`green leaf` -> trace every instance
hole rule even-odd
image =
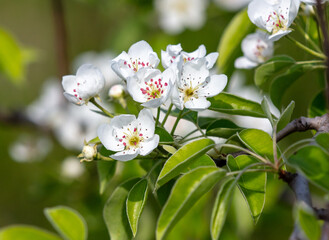
[[[259,172],[249,173],[245,172],[238,180],[238,185],[241,192],[246,200],[252,216],[255,223],[257,223],[262,212],[265,204],[265,196],[267,176],[266,172]],[[251,156],[245,155],[241,155],[235,158],[229,154],[227,164],[231,172],[232,171],[241,171],[252,164],[257,163],[258,160]]]
[[[241,13],[236,14],[224,31],[221,38],[218,49],[219,55],[217,65],[221,72],[229,75],[233,72],[234,68],[231,66],[234,66],[234,62],[238,55],[241,51],[240,45],[245,36],[253,31],[256,27],[250,21],[246,9],[239,12]]]
[[[158,134],[160,138],[160,142],[172,142],[174,141],[173,138],[164,128],[160,127],[156,127],[155,130],[155,134]]]
[[[274,161],[273,152],[273,142],[271,136],[267,133],[261,130],[255,129],[247,129],[242,131],[238,134],[238,135],[240,139],[244,144],[248,148],[259,155],[268,159],[272,161],[273,162]],[[279,153],[278,156],[280,156]]]
[[[233,178],[228,178],[225,182],[221,184],[219,191],[217,195],[216,200],[213,207],[211,218],[211,234],[212,240],[217,240],[219,237],[225,223],[226,217],[231,205],[233,194],[234,187],[236,183]]]
[[[215,144],[213,140],[207,139],[201,139],[189,143],[185,145],[179,149],[167,160],[160,173],[157,180],[156,187],[158,188],[170,180],[179,175],[183,171],[191,164],[213,147]]]
[[[156,232],[156,239],[159,240],[164,239],[169,232],[175,225],[188,211],[196,202],[216,184],[219,180],[225,176],[225,171],[222,170],[215,167],[200,167],[184,175],[177,180],[173,188],[168,200],[162,210],[159,217]]]
[[[52,233],[47,231],[33,226],[19,225],[14,225],[6,227],[0,229],[0,240],[61,240],[61,238]]]
[[[295,103],[296,102],[292,101],[291,102],[288,106],[283,112],[281,115],[278,120],[277,127],[277,132],[279,132],[281,130],[290,122],[293,111],[294,111]]]
[[[98,138],[100,137],[96,137],[88,141],[88,144],[97,144],[101,143],[100,139]]]
[[[214,136],[222,138],[230,138],[231,136],[244,129],[244,128],[237,126],[236,124],[229,120],[225,119],[219,119],[209,125],[206,132],[206,135],[210,136]]]
[[[18,84],[22,82],[25,76],[25,71],[26,55],[17,42],[9,33],[4,30],[0,28],[0,47],[1,45],[0,52],[0,72],[4,74],[14,83]]]
[[[182,173],[186,173],[199,167],[204,167],[208,166],[216,167],[216,165],[214,161],[208,155],[204,154],[191,164],[187,167],[187,169],[182,171]]]
[[[263,110],[270,122],[272,126],[274,126],[274,122],[271,111],[270,110],[269,102],[266,96],[265,95],[261,103],[262,110]]]
[[[105,205],[103,211],[103,215],[111,240],[129,240],[133,237],[132,233],[128,219],[126,209],[126,201],[128,194],[130,190],[140,179],[136,178],[132,179],[126,181],[117,187],[112,194]]]
[[[308,146],[299,150],[296,154],[292,156],[288,159],[288,163],[299,169],[312,183],[322,188],[329,193],[329,154],[323,151],[322,147],[314,146]]]
[[[316,138],[316,142],[322,147],[329,152],[329,133],[321,133],[317,135]]]
[[[276,56],[270,59],[266,62],[258,67],[255,71],[254,79],[255,85],[263,90],[268,91],[272,79],[281,71],[287,68],[296,62],[295,61],[295,60],[288,56],[282,55],[284,56]]]
[[[211,103],[211,105],[208,109],[215,111],[229,114],[234,115],[239,115],[256,117],[265,118],[266,116],[264,113],[260,104],[256,102],[249,100],[227,93],[222,92],[216,96],[208,99]]]
[[[126,205],[127,209],[126,209],[129,222],[134,237],[135,237],[137,232],[138,222],[139,220],[145,204],[146,202],[148,190],[148,183],[147,179],[142,179],[137,183],[136,183],[130,191],[127,198]]]
[[[111,179],[114,175],[116,170],[116,165],[117,161],[97,161],[97,167],[99,179],[100,186],[99,189],[100,194],[103,194],[107,186]]]
[[[321,116],[327,113],[327,111],[325,91],[321,91],[321,92],[316,95],[316,96],[312,101],[309,107],[308,111],[308,115],[310,118],[314,118],[318,116]]]
[[[282,100],[285,93],[288,88],[297,80],[307,72],[317,69],[322,68],[318,65],[312,64],[295,64],[286,71],[286,72],[279,76],[274,79],[271,85],[270,92],[270,96],[273,103],[276,107],[280,109],[282,104]]]
[[[313,209],[308,206],[303,202],[299,202],[297,205],[297,211],[296,216],[297,222],[300,227],[309,240],[316,240],[320,239],[321,235],[321,230],[320,225],[313,211]]]
[[[64,239],[69,240],[82,240],[87,239],[88,234],[87,231],[87,226],[85,221],[83,217],[75,210],[68,207],[62,206],[56,206],[58,207],[46,208],[44,211],[45,215],[52,225]]]

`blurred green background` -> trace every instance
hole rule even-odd
[[[102,217],[102,211],[104,204],[114,187],[124,179],[134,176],[140,176],[144,173],[135,162],[119,165],[123,169],[121,176],[113,179],[107,191],[100,197],[96,163],[82,163],[87,170],[78,179],[66,179],[61,176],[61,165],[65,157],[80,153],[65,149],[50,134],[53,144],[51,151],[43,160],[24,163],[15,162],[10,156],[8,150],[13,142],[23,133],[35,138],[43,136],[44,132],[28,125],[11,123],[0,121],[0,227],[18,223],[38,226],[53,231],[43,214],[43,208],[59,205],[67,205],[79,211],[86,219],[89,229],[89,239],[109,239]],[[134,43],[142,39],[147,41],[160,56],[161,49],[165,50],[167,45],[181,43],[184,50],[188,52],[193,51],[200,45],[205,44],[208,53],[216,51],[223,31],[235,13],[224,11],[212,2],[208,4],[206,22],[200,30],[186,30],[176,35],[169,35],[160,28],[158,22],[158,14],[154,9],[154,2],[149,0],[66,0],[63,3],[67,36],[68,59],[70,64],[80,54],[87,51],[110,51],[115,55],[127,50]],[[22,81],[14,82],[4,75],[0,75],[0,112],[8,115],[14,111],[21,111],[39,96],[44,81],[50,77],[61,77],[57,62],[56,35],[54,21],[54,6],[52,0],[0,0],[0,27],[13,36],[22,48],[27,49],[34,61],[25,66]],[[235,199],[221,239],[287,239],[293,227],[291,205],[293,197],[286,185],[275,179],[268,179],[268,195],[265,210],[257,225],[253,224],[246,205],[238,192]],[[209,239],[209,224],[212,204],[216,195],[212,192],[205,196],[177,226],[167,239]],[[296,101],[295,117],[307,114],[307,108],[311,99],[321,88],[317,74],[311,73],[296,83],[286,95],[284,102],[289,103],[292,99]],[[159,213],[159,209],[151,198],[145,209],[141,223],[138,239],[154,239],[155,218]],[[308,58],[289,42],[283,38],[276,46],[276,54],[292,54],[295,59],[302,60]],[[253,84],[253,70],[240,72],[246,75],[247,84]],[[309,134],[291,136],[287,141],[293,141]],[[70,73],[74,72],[70,66]],[[243,54],[239,51],[238,56]]]

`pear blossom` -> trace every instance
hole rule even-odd
[[[264,62],[273,56],[274,48],[273,43],[272,41],[268,39],[268,34],[264,32],[260,31],[255,32],[257,33],[250,34],[246,36],[243,40],[241,45],[244,56],[237,59],[236,59],[235,63],[235,67],[238,68],[247,69],[255,67],[259,64]]]
[[[194,29],[194,30],[198,29],[202,27],[205,21],[206,17],[206,13],[207,1],[203,0],[155,0],[155,7],[159,14],[160,21],[159,22],[161,28],[165,31],[170,34],[177,34],[181,32],[186,28]]]
[[[189,61],[205,57],[207,62],[207,69],[211,69],[215,63],[218,57],[218,53],[216,52],[211,53],[207,55],[206,54],[206,49],[204,45],[200,45],[196,50],[190,53],[181,50],[183,50],[180,43],[176,45],[168,45],[166,49],[166,51],[161,50],[161,59],[163,67],[166,68],[170,67],[173,64],[178,64],[182,57],[182,59],[185,64],[188,60]]]
[[[260,28],[264,29],[270,33],[269,39],[275,41],[288,34],[292,31],[289,27],[292,23],[297,15],[300,3],[300,0],[253,0],[248,6],[248,15],[251,21]]]
[[[125,80],[127,80],[127,78],[132,76],[141,69],[146,68],[156,68],[160,61],[157,55],[152,48],[146,41],[143,40],[133,44],[129,49],[127,54],[124,50],[119,56],[112,60],[111,66],[114,72],[120,77]]]
[[[85,168],[83,164],[80,164],[79,159],[73,156],[69,156],[71,157],[66,157],[63,161],[61,165],[61,176],[65,178],[65,180],[72,180],[76,179],[80,177],[84,174],[85,170]]]
[[[91,64],[97,67],[102,73],[104,77],[105,81],[105,87],[107,91],[112,85],[118,84],[122,81],[112,69],[113,68],[109,67],[112,60],[115,56],[113,53],[109,51],[101,52],[88,51],[80,54],[74,59],[73,66],[73,70],[76,71],[81,65],[86,64]]]
[[[147,155],[153,151],[158,145],[159,141],[159,135],[154,134],[155,128],[155,122],[152,114],[149,109],[144,109],[140,111],[137,120],[134,115],[125,114],[114,117],[109,124],[104,124],[99,127],[97,132],[100,140],[106,149],[117,152],[118,153],[109,156],[116,160],[124,161],[128,161],[134,159],[139,154],[143,156]]]
[[[99,69],[90,64],[83,64],[77,71],[76,76],[72,75],[64,76],[62,82],[63,87],[65,91],[64,96],[71,102],[77,105],[82,105],[88,102],[90,98],[98,96],[101,91],[104,87],[105,81],[103,76]]]
[[[173,90],[172,97],[172,102],[177,108],[181,110],[185,107],[189,109],[197,111],[206,109],[210,106],[210,102],[205,98],[214,96],[220,93],[225,87],[227,83],[227,76],[222,74],[220,75],[212,75],[211,77],[207,66],[207,62],[205,58],[202,58],[191,61],[185,63],[180,71],[179,77],[177,81]]]
[[[128,78],[127,83],[127,89],[130,94],[136,102],[144,103],[141,106],[152,108],[157,108],[167,100],[170,95],[173,83],[175,81],[176,75],[175,77],[174,72],[171,68],[167,68],[162,74],[160,70],[154,69],[142,69],[136,76]]]

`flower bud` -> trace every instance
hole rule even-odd
[[[109,91],[109,95],[111,98],[115,98],[117,99],[123,97],[124,93],[125,93],[125,89],[124,89],[123,85],[119,84],[115,84],[117,85],[112,86]]]
[[[92,161],[94,157],[97,153],[97,150],[95,146],[85,145],[82,150],[82,154],[83,160],[88,161]]]

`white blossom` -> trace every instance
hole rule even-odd
[[[61,175],[66,178],[69,179],[75,179],[81,177],[85,171],[84,165],[79,162],[79,161],[80,160],[75,157],[71,156],[64,159],[61,165]]]
[[[264,32],[260,31],[255,32],[257,33],[250,34],[245,37],[242,42],[241,46],[244,56],[238,58],[235,62],[235,66],[236,68],[247,69],[255,67],[261,63],[262,63],[269,59],[269,58],[273,56],[274,48],[273,43],[272,41],[268,39],[268,34]]]
[[[200,45],[196,50],[190,53],[181,50],[183,50],[180,43],[176,45],[169,45],[166,47],[166,51],[161,50],[161,58],[162,64],[164,68],[167,68],[173,65],[178,64],[182,60],[184,64],[185,63],[192,60],[203,58],[205,57],[207,62],[207,69],[211,69],[215,63],[218,57],[218,53],[216,52],[211,53],[207,55],[206,54],[206,49],[204,45]]]
[[[118,56],[112,60],[111,66],[114,72],[120,77],[125,80],[127,80],[127,78],[132,76],[141,69],[146,68],[156,68],[160,61],[157,55],[152,48],[147,42],[142,40],[134,44],[129,48],[128,53],[124,51]]]
[[[178,109],[182,110],[184,107],[195,111],[207,109],[210,105],[210,102],[206,98],[214,96],[220,93],[225,87],[227,83],[227,76],[222,74],[220,75],[214,75],[210,76],[209,71],[207,67],[207,62],[205,58],[202,58],[187,62],[183,65],[178,78],[174,87],[172,95],[172,102]]]
[[[63,77],[62,85],[65,90],[64,95],[69,101],[78,105],[82,105],[88,102],[91,97],[97,97],[105,85],[105,81],[103,76],[99,69],[90,64],[83,64],[78,70],[76,76],[72,75],[68,75]]]
[[[156,69],[143,69],[135,76],[127,79],[127,89],[129,93],[137,103],[138,102],[142,103],[142,106],[152,108],[156,108],[163,104],[167,100],[170,95],[172,88],[173,83],[175,79],[174,71],[170,68],[168,68],[163,73]]]
[[[116,56],[111,52],[107,51],[98,53],[98,52],[89,51],[78,55],[75,59],[73,63],[74,71],[78,71],[77,70],[81,65],[86,64],[91,64],[98,68],[102,73],[104,77],[105,81],[105,87],[107,91],[111,86],[112,86],[121,82],[122,81],[112,69],[111,67],[111,63],[112,59]]]
[[[206,13],[205,13],[207,5],[207,1],[203,0],[156,0],[155,3],[156,10],[159,12],[160,21],[159,21],[161,28],[165,31],[170,34],[177,34],[181,32],[186,28],[195,29],[193,30],[200,29],[203,25],[206,18]]]
[[[269,39],[275,41],[288,34],[293,30],[289,29],[289,28],[292,23],[297,15],[300,3],[300,0],[253,0],[248,6],[248,15],[251,21],[260,28],[264,29],[270,33]]]
[[[134,115],[123,114],[123,115],[116,116],[111,120],[110,124],[104,124],[99,127],[97,132],[100,140],[106,149],[117,152],[118,153],[109,156],[116,160],[124,161],[128,161],[134,159],[139,154],[143,156],[147,155],[153,151],[158,145],[159,141],[159,135],[154,134],[155,128],[155,122],[152,114],[149,109],[144,109],[140,111],[137,120]]]

